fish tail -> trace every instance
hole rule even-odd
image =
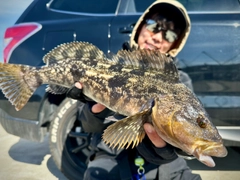
[[[28,72],[35,68],[26,65],[6,64],[0,63],[0,88],[5,96],[11,103],[13,105],[14,105],[16,110],[18,111],[22,109],[28,101],[29,99],[37,88],[39,86],[30,86],[28,85],[32,83],[28,83],[29,79],[33,78]],[[41,85],[40,82],[39,85]]]

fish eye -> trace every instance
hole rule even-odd
[[[198,117],[197,120],[197,124],[198,122],[199,127],[204,128],[206,128],[207,124],[203,118],[202,117]]]

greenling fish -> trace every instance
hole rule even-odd
[[[84,88],[83,93],[91,99],[104,105],[115,112],[127,116],[127,118],[117,121],[106,129],[103,134],[103,140],[112,147],[125,148],[137,146],[145,136],[145,132],[143,128],[143,123],[148,122],[152,123],[160,137],[170,144],[181,149],[189,154],[194,156],[200,161],[208,166],[212,167],[216,165],[210,156],[223,157],[227,155],[227,151],[223,144],[223,141],[216,128],[209,119],[208,115],[202,105],[192,91],[179,81],[179,76],[177,68],[171,58],[157,51],[143,50],[135,50],[131,52],[122,50],[115,55],[105,56],[103,52],[93,45],[85,42],[72,42],[60,45],[44,56],[43,60],[47,65],[40,67],[31,67],[26,65],[8,64],[0,63],[0,87],[2,91],[8,99],[15,107],[17,111],[23,108],[36,89],[43,84],[49,84],[47,91],[57,94],[63,94],[78,81],[82,83]]]

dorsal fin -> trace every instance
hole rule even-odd
[[[172,57],[170,57],[165,54],[163,54],[156,50],[134,50],[132,51],[120,50],[116,55],[112,54],[107,58],[101,50],[92,44],[87,42],[83,42],[73,41],[75,42],[66,43],[59,45],[44,56],[43,60],[47,65],[56,63],[57,61],[70,59],[81,60],[81,58],[97,59],[103,61],[109,61],[115,64],[123,64],[126,68],[129,67],[129,69],[141,69],[144,71],[153,71],[157,74],[161,74],[166,79],[177,82],[179,79],[178,71],[173,61]]]
[[[178,70],[173,60],[173,58],[156,50],[146,50],[142,49],[144,50],[136,50],[132,51],[120,50],[116,55],[112,55],[111,59],[116,63],[120,63],[126,65],[124,66],[129,66],[129,68],[136,69],[142,69],[145,71],[153,71],[158,72],[165,75],[165,76],[169,76],[169,79],[176,81],[180,80],[179,79],[179,75]]]
[[[76,59],[76,58],[80,60],[82,58],[96,59],[105,57],[104,53],[99,49],[95,46],[90,43],[86,42],[81,42],[75,41],[73,42],[61,44],[53,49],[43,57],[43,62],[47,65],[56,63],[58,61],[67,59],[72,58],[72,59]]]

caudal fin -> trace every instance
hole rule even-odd
[[[10,101],[12,105],[14,105],[16,110],[18,111],[22,109],[28,101],[37,87],[30,87],[24,79],[25,75],[32,67],[24,65],[8,64],[6,64],[0,63],[0,88],[7,99]]]

